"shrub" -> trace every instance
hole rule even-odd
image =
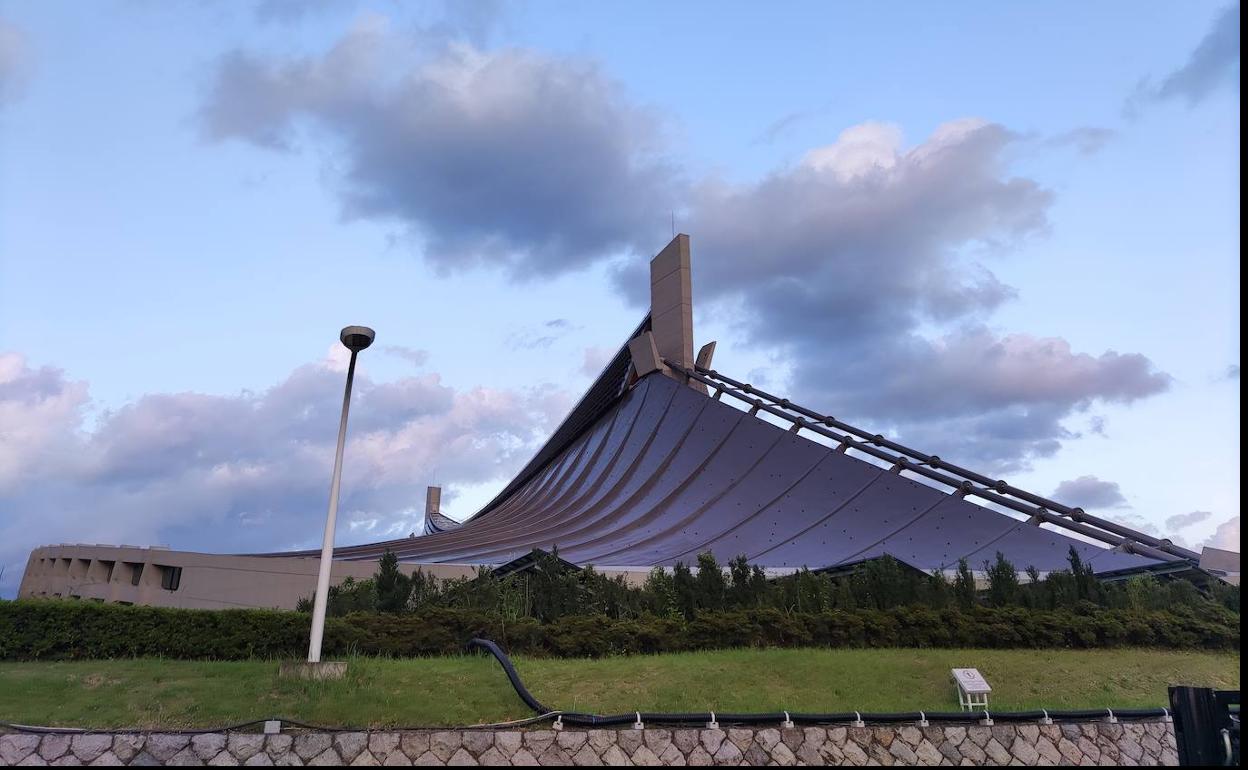
[[[582,657],[744,647],[994,647],[998,648],[1109,647],[1140,644],[1183,649],[1238,650],[1240,639],[1237,613],[1210,603],[1179,612],[1095,608],[1083,612],[1013,608],[934,609],[918,606],[797,613],[770,608],[695,613],[693,619],[647,614],[622,620],[601,615],[566,616],[549,623],[475,610],[429,608],[413,613],[358,613],[326,620],[324,654],[338,656],[354,653],[403,657],[459,654],[472,637],[488,637],[512,652],[541,656]],[[44,600],[0,602],[0,660],[98,659],[144,656],[224,660],[302,657],[306,651],[310,619],[306,613],[263,610],[189,610]]]

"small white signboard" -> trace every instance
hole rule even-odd
[[[988,694],[993,690],[983,676],[976,668],[953,668],[951,673],[957,687],[959,703],[964,710],[971,710],[988,705]]]

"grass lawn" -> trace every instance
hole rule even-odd
[[[994,687],[993,706],[1001,710],[1038,708],[1151,707],[1165,705],[1167,684],[1187,684],[1239,689],[1240,665],[1237,655],[1123,649],[1104,651],[940,650],[745,650],[584,660],[518,659],[516,665],[528,688],[549,708],[614,714],[635,711],[693,711],[748,712],[786,710],[798,712],[957,710],[948,669],[957,666],[977,666]],[[319,684],[277,678],[277,662],[196,662],[149,659],[80,662],[0,663],[0,721],[39,725],[154,728],[207,727],[276,716],[324,725],[361,727],[462,725],[530,717],[494,659],[482,656],[403,660],[352,658],[346,680]]]

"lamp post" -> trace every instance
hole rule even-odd
[[[314,603],[308,658],[308,663],[319,663],[320,659],[330,577],[339,493],[349,407],[357,354],[371,345],[376,333],[370,328],[361,326],[348,326],[340,331],[340,339],[343,345],[352,352],[348,369],[330,492],[330,496]]]

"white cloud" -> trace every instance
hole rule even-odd
[[[608,347],[596,346],[586,347],[583,353],[583,359],[581,369],[582,374],[591,377],[597,377],[614,355],[616,351]]]
[[[831,173],[843,184],[876,170],[885,171],[895,167],[902,142],[901,128],[893,124],[869,122],[845,129],[834,144],[808,151],[803,160],[803,164],[817,171]]]
[[[253,552],[314,544],[324,508],[341,404],[343,377],[327,362],[302,366],[265,392],[225,396],[185,393],[149,394],[101,416],[93,428],[86,427],[87,388],[55,369],[32,369],[19,354],[0,355],[0,511],[0,563],[6,564],[6,590],[15,585],[29,550],[40,544],[62,542],[163,543],[190,550]],[[358,541],[416,528],[423,513],[424,486],[435,483],[449,488],[504,480],[527,458],[570,404],[566,394],[551,389],[505,390],[483,388],[461,391],[443,385],[435,373],[376,383],[357,370],[344,472],[342,507],[345,532]]]
[[[1231,551],[1240,552],[1241,548],[1240,517],[1237,515],[1219,524],[1214,534],[1202,542],[1202,545]]]
[[[13,353],[0,353],[0,489],[17,486],[44,477],[52,467],[76,458],[75,450],[80,440],[78,433],[89,400],[86,383],[68,381],[60,370],[49,367],[30,369],[23,356]]]

